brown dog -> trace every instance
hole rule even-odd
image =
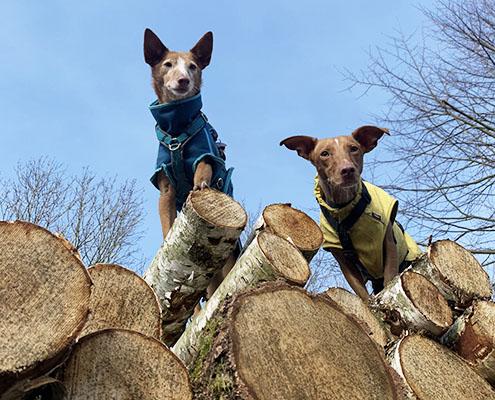
[[[371,280],[374,292],[378,291],[421,253],[417,245],[395,220],[398,202],[381,189],[360,179],[363,168],[363,155],[376,147],[378,141],[384,134],[388,134],[388,130],[372,126],[364,126],[357,129],[349,136],[341,136],[321,140],[306,136],[292,136],[279,143],[292,150],[296,150],[299,155],[312,163],[318,172],[315,187],[315,195],[321,208],[320,225],[324,234],[324,249],[330,251],[338,262],[347,281],[353,290],[363,299],[368,299],[368,292],[365,285],[367,280]]]
[[[165,238],[190,189],[199,190],[210,186],[215,173],[214,168],[218,170],[216,176],[217,181],[224,182],[226,172],[223,160],[223,150],[216,141],[216,133],[200,111],[202,103],[199,94],[202,82],[202,70],[210,64],[213,45],[213,35],[208,31],[189,52],[170,51],[150,29],[146,29],[144,36],[144,52],[145,62],[151,66],[152,84],[158,100],[149,107],[157,122],[157,135],[160,141],[159,158],[152,182],[160,189],[159,212],[164,239]],[[197,132],[190,132],[191,139],[187,137],[183,145],[177,141],[182,133],[195,124],[206,126],[198,136]],[[172,151],[184,158],[177,161],[171,155]],[[179,197],[178,189],[182,189]],[[166,144],[163,139],[169,139]],[[228,191],[227,183],[224,188]],[[178,167],[181,171],[177,172]]]
[[[163,236],[165,238],[191,190],[200,190],[210,186],[232,196],[233,192],[231,177],[232,170],[225,167],[224,144],[220,143],[216,132],[201,111],[202,103],[200,92],[202,81],[202,70],[210,64],[213,45],[213,36],[211,32],[207,32],[192,49],[186,52],[170,51],[151,30],[146,29],[144,35],[144,54],[145,62],[150,65],[152,74],[152,84],[158,99],[149,107],[157,123],[155,128],[159,143],[158,159],[152,182],[160,190],[159,212]],[[208,289],[208,294],[211,295],[236,260],[234,254],[219,274],[214,277]]]

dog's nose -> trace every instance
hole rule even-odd
[[[349,167],[342,168],[341,173],[342,176],[345,177],[349,177],[353,175],[354,175],[355,171],[356,171],[355,167],[351,166],[347,166]]]
[[[189,85],[190,81],[188,78],[181,78],[177,80],[178,84],[182,87],[186,87],[185,86]]]

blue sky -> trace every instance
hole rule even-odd
[[[99,175],[115,175],[136,180],[144,190],[147,215],[145,223],[146,234],[141,244],[145,256],[151,258],[160,244],[161,235],[156,206],[158,193],[149,182],[154,166],[157,148],[152,119],[147,107],[154,99],[148,66],[144,63],[142,51],[143,30],[151,27],[170,49],[187,50],[208,30],[214,31],[214,50],[211,64],[205,72],[203,94],[204,110],[223,141],[228,144],[228,164],[234,167],[235,196],[251,211],[273,202],[291,202],[294,206],[307,211],[315,207],[312,191],[313,169],[308,163],[278,145],[280,140],[293,134],[307,134],[319,137],[350,133],[355,127],[375,121],[372,116],[383,109],[386,97],[377,91],[360,98],[360,92],[345,91],[346,86],[341,71],[345,68],[356,72],[367,67],[369,49],[385,43],[398,29],[408,33],[420,29],[426,20],[417,6],[429,6],[432,1],[307,1],[303,2],[273,1],[116,1],[112,0],[68,1],[3,0],[0,4],[0,121],[0,175],[10,177],[15,163],[44,155],[66,164],[72,173],[87,165]],[[378,178],[386,183],[386,173]],[[381,149],[374,152],[379,157]]]

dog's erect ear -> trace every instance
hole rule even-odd
[[[389,135],[389,130],[385,128],[381,128],[374,126],[367,125],[357,128],[352,134],[353,138],[357,140],[361,145],[365,153],[369,152],[374,149],[377,145],[378,140],[385,134]]]
[[[306,136],[292,136],[281,141],[280,144],[286,146],[288,149],[297,151],[298,155],[308,160],[310,159],[310,155],[315,147],[318,140],[317,138]]]
[[[147,28],[144,33],[144,54],[145,62],[153,67],[155,65],[160,62],[169,50],[161,41],[156,34],[154,34],[151,30]]]
[[[203,36],[190,51],[193,55],[200,68],[203,69],[209,65],[211,58],[213,46],[213,33],[210,31],[203,35]]]

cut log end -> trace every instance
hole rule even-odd
[[[444,331],[453,323],[453,315],[448,303],[436,287],[422,275],[411,271],[407,271],[401,276],[403,288],[406,294],[417,309],[422,314],[430,321]]]
[[[380,347],[385,347],[390,339],[384,326],[373,313],[364,301],[357,296],[342,288],[333,287],[324,292],[328,296],[341,308],[343,312],[352,316],[359,322],[367,333]]]
[[[55,365],[66,349],[75,339],[88,317],[91,280],[81,261],[75,256],[61,239],[42,228],[26,222],[0,222],[0,274],[2,285],[0,292],[0,367],[0,390],[13,377],[29,376],[42,373]]]
[[[143,279],[133,272],[115,264],[97,264],[87,269],[94,284],[90,299],[90,307],[91,315],[80,336],[86,335],[96,331],[111,328],[120,328],[134,330],[159,339],[161,334],[160,307],[155,293]]]
[[[273,204],[266,207],[263,212],[262,216],[266,226],[274,233],[286,239],[290,239],[298,249],[300,249],[303,253],[308,252],[316,252],[320,247],[323,241],[323,236],[321,231],[316,222],[303,212],[293,208],[287,204]]]
[[[442,240],[433,243],[429,249],[429,259],[435,266],[441,275],[445,280],[463,300],[469,301],[473,298],[489,299],[493,293],[488,275],[473,255],[461,246],[454,242],[449,240]]]
[[[455,354],[446,348],[431,340],[418,335],[413,335],[404,338],[400,343],[396,353],[400,360],[401,372],[417,398],[424,400],[495,400],[495,392],[491,386]]]
[[[192,396],[187,371],[180,361],[159,341],[133,331],[109,329],[97,332],[86,336],[79,341],[69,359],[63,374],[63,382],[67,390],[67,398],[74,400],[107,399],[113,398],[117,399],[166,400],[190,400]]]
[[[218,227],[224,227],[232,229],[243,229],[247,222],[247,215],[241,205],[228,195],[213,189],[203,189],[205,190],[191,192],[189,199],[192,207],[199,216],[211,224]]]
[[[297,248],[286,240],[274,234],[262,230],[257,237],[259,247],[279,276],[290,282],[294,283],[301,286],[307,282],[310,273],[306,259]]]
[[[344,314],[333,302],[322,296],[311,296],[301,289],[278,284],[268,284],[239,296],[230,309],[232,313],[226,317],[223,332],[215,343],[201,371],[208,376],[203,381],[207,390],[199,390],[201,399],[221,398],[234,399],[286,400],[303,398],[308,400],[335,399],[397,399],[396,389],[391,375],[378,347],[353,319]]]

